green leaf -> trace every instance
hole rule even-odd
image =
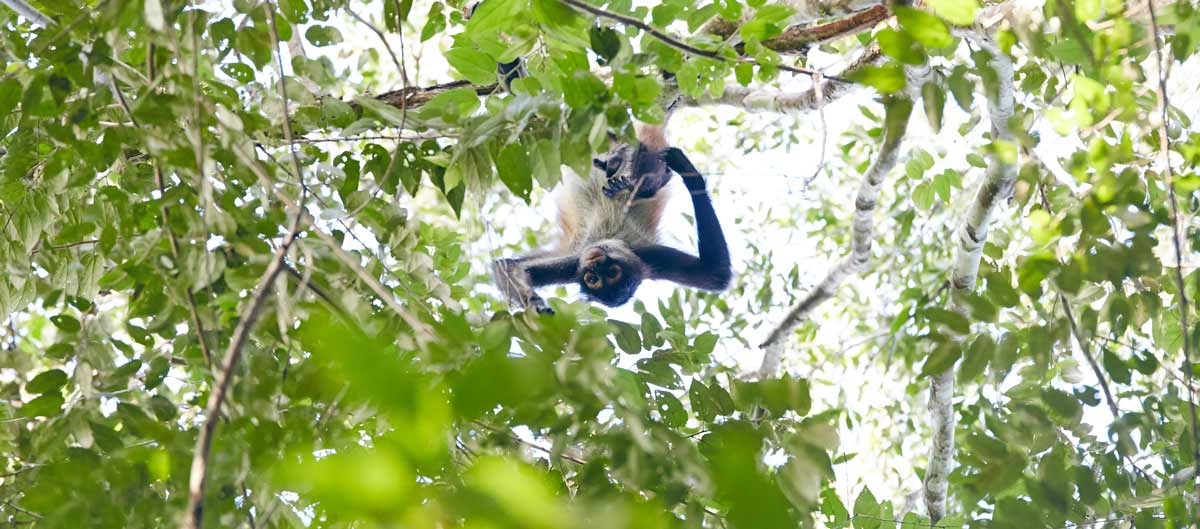
[[[334,98],[322,98],[321,103],[322,113],[325,119],[331,124],[337,127],[346,127],[353,123],[356,118],[355,112],[351,106],[340,99]]]
[[[695,337],[693,344],[693,352],[697,363],[706,364],[711,361],[711,355],[720,338],[714,333],[706,331]]]
[[[384,123],[392,126],[399,127],[404,125],[406,117],[403,111],[373,97],[359,95],[354,98],[364,109]],[[427,110],[422,106],[423,111]]]
[[[752,82],[754,69],[752,63],[744,62],[739,62],[734,68],[735,76],[739,84],[743,86],[748,86]]]
[[[618,54],[621,50],[622,43],[619,35],[615,29],[600,26],[593,26],[589,32],[591,47],[599,59],[599,63],[602,67],[612,61]]]
[[[960,26],[967,26],[974,23],[976,15],[980,8],[979,3],[975,0],[930,0],[929,4],[937,15],[951,23]]]
[[[1102,352],[1102,363],[1106,371],[1113,381],[1118,384],[1129,384],[1132,380],[1131,375],[1131,371],[1127,363],[1116,354],[1108,348],[1104,348]]]
[[[877,33],[876,37],[882,51],[887,55],[894,58],[903,63],[916,65],[924,63],[927,59],[925,52],[908,34],[889,28],[885,28]],[[880,89],[886,93],[887,91]]]
[[[929,321],[942,324],[947,329],[960,334],[967,334],[970,330],[970,321],[964,316],[956,312],[938,307],[927,307],[922,313]]]
[[[124,447],[120,434],[110,427],[93,421],[88,421],[88,426],[95,441],[97,447],[106,452],[111,452]]]
[[[915,206],[919,209],[927,211],[931,210],[935,199],[935,191],[931,183],[926,181],[918,184],[912,189],[911,197]]]
[[[947,84],[950,91],[959,107],[965,111],[970,112],[973,105],[974,91],[975,82],[968,76],[969,72],[966,66],[960,64],[955,67],[947,79]]]
[[[932,129],[936,132],[941,130],[943,122],[943,112],[946,101],[946,93],[936,81],[932,80],[922,85],[922,99],[926,116]]]
[[[657,347],[663,344],[663,339],[659,334],[662,330],[662,325],[656,317],[648,312],[642,312],[642,335],[644,345],[648,347]]]
[[[19,102],[24,91],[22,85],[14,78],[10,78],[0,81],[0,119],[7,118],[15,108],[17,103]]]
[[[20,413],[22,417],[51,417],[59,414],[61,408],[65,401],[64,397],[58,392],[44,394],[24,404],[20,409]]]
[[[172,420],[178,415],[178,411],[173,403],[167,399],[159,395],[153,395],[146,403],[157,419],[164,422]]]
[[[26,384],[26,391],[33,394],[45,394],[53,392],[59,392],[62,387],[65,386],[68,380],[68,376],[64,371],[57,369],[53,369],[42,372],[36,376]]]
[[[879,529],[882,524],[880,517],[880,507],[879,503],[871,492],[869,488],[864,487],[863,491],[859,494],[854,503],[853,509],[854,515],[854,527],[858,529]]]
[[[145,377],[145,389],[150,390],[159,386],[163,381],[169,372],[170,368],[170,361],[168,357],[164,356],[159,356],[151,360],[149,369]]]
[[[718,412],[716,403],[710,395],[707,386],[699,380],[693,380],[688,390],[689,400],[692,410],[701,421],[710,422],[715,418]]]
[[[925,46],[932,48],[942,48],[950,46],[955,42],[947,26],[938,18],[922,10],[904,6],[898,5],[892,8],[893,12],[905,33]]]
[[[624,322],[616,320],[608,320],[615,330],[614,334],[618,347],[625,352],[629,354],[639,354],[642,350],[642,344],[637,330],[634,326]]]
[[[449,64],[466,79],[477,84],[489,84],[497,81],[497,65],[496,60],[484,53],[475,49],[464,47],[455,47],[445,52],[445,57]]]
[[[850,76],[852,80],[873,87],[880,92],[887,94],[894,93],[904,88],[906,80],[903,70],[898,64],[888,64],[881,66],[869,66],[861,69]]]
[[[733,386],[734,394],[734,401],[742,411],[748,410],[754,406],[762,406],[770,412],[772,417],[779,417],[790,411],[802,416],[806,415],[810,412],[812,403],[808,379],[792,378],[789,374],[779,378],[748,382],[736,381]]]
[[[996,350],[996,344],[990,335],[980,334],[972,342],[958,371],[958,381],[963,382],[972,381],[983,375]]]
[[[75,318],[66,314],[60,314],[49,317],[50,321],[59,329],[63,331],[72,333],[77,332],[81,329],[81,323]]]
[[[656,403],[656,409],[662,418],[663,422],[673,428],[679,428],[685,426],[687,422],[688,416],[687,412],[680,400],[672,394],[668,392],[655,392],[654,396]]]
[[[921,374],[925,376],[933,376],[944,372],[952,367],[956,361],[961,357],[962,351],[958,344],[953,341],[948,340],[938,344],[937,346],[927,358],[921,369]]]
[[[1100,17],[1103,12],[1101,0],[1075,0],[1074,5],[1074,12],[1076,19],[1081,22],[1091,21]]]
[[[234,79],[244,84],[254,81],[255,77],[255,71],[249,66],[239,62],[232,62],[221,65],[221,70]]]
[[[156,439],[165,439],[168,434],[167,428],[148,415],[139,407],[132,404],[122,402],[117,404],[117,416],[121,418],[122,425],[126,428],[134,435],[141,437]]]
[[[422,114],[439,116],[451,123],[457,122],[480,108],[480,99],[473,89],[467,88],[458,88],[437,95],[419,109]]]
[[[1077,399],[1069,394],[1053,388],[1042,388],[1041,395],[1043,401],[1054,415],[1065,421],[1064,425],[1071,427],[1078,424],[1083,414],[1083,407]]]
[[[498,157],[496,167],[501,181],[516,195],[528,202],[532,188],[532,166],[524,148],[520,143],[510,143],[501,150]]]
[[[329,26],[313,25],[308,28],[305,33],[306,39],[315,46],[320,47],[332,45],[342,42],[342,36],[339,30],[335,27]]]

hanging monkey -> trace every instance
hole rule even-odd
[[[532,252],[521,257],[499,259],[493,263],[492,272],[498,287],[510,302],[545,313],[553,312],[535,289],[550,284],[578,283],[585,297],[614,308],[628,302],[644,279],[663,279],[686,286],[713,291],[725,290],[733,275],[726,241],[707,192],[705,180],[682,151],[667,144],[664,125],[637,125],[638,146],[621,145],[604,156],[593,160],[593,166],[586,177],[568,172],[558,196],[559,239],[551,249]],[[698,256],[659,244],[658,229],[672,172],[678,174],[691,194],[698,237]],[[524,75],[524,63],[520,58],[497,66],[499,84],[508,90],[513,80]],[[465,10],[469,18],[481,2],[472,2]],[[668,117],[678,100],[664,106]]]
[[[604,157],[593,160],[593,167],[586,177],[567,173],[558,198],[560,237],[552,249],[494,261],[493,275],[499,287],[511,302],[545,313],[552,311],[534,289],[545,285],[577,282],[586,298],[613,307],[622,305],[632,297],[644,279],[661,279],[704,290],[719,291],[727,287],[732,277],[730,257],[725,239],[706,188],[705,180],[682,151],[667,145],[662,126],[638,126],[639,143],[635,149],[623,144]],[[678,174],[691,194],[697,231],[698,256],[659,244],[658,228],[672,173]]]

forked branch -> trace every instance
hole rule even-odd
[[[849,255],[839,262],[809,294],[791,309],[778,326],[773,329],[761,346],[764,350],[764,357],[758,373],[761,378],[773,376],[778,368],[783,350],[782,341],[819,305],[833,296],[837,288],[848,275],[864,270],[869,259],[874,231],[874,214],[880,187],[899,159],[899,153],[913,106],[912,92],[917,94],[924,78],[930,73],[926,66],[918,71],[909,71],[910,88],[917,87],[908,94],[892,97],[887,105],[883,137],[876,156],[864,174],[856,197],[852,236]]]

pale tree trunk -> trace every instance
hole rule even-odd
[[[990,158],[985,180],[980,186],[964,218],[956,236],[958,250],[950,281],[951,309],[965,316],[969,313],[965,300],[974,290],[982,251],[986,242],[991,220],[999,205],[1010,198],[1017,173],[1016,163],[993,150]],[[949,475],[954,465],[954,430],[956,422],[953,404],[955,374],[953,366],[931,378],[929,403],[933,435],[929,460],[924,482],[924,493],[927,512],[934,522],[945,517]],[[1013,143],[1013,136],[1008,123],[1013,115],[1014,95],[1013,65],[1009,57],[996,46],[990,35],[972,34],[970,38],[993,56],[988,64],[996,74],[997,86],[986,88],[993,142]],[[1016,152],[1015,146],[1010,145],[1012,154]]]

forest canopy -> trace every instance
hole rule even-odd
[[[1200,517],[1200,444],[1195,395],[1197,326],[1200,162],[1200,15],[1194,0],[786,0],[632,2],[628,0],[217,0],[0,0],[0,525],[17,527],[476,528],[1195,528]],[[635,145],[644,127],[665,126],[670,143],[695,160],[730,241],[734,280],[722,293],[652,283],[619,309],[590,304],[571,286],[542,289],[552,315],[508,302],[490,275],[491,262],[549,244],[554,192],[616,144]],[[682,183],[674,181],[663,232],[680,249],[699,247]],[[521,75],[500,75],[515,60]]]

